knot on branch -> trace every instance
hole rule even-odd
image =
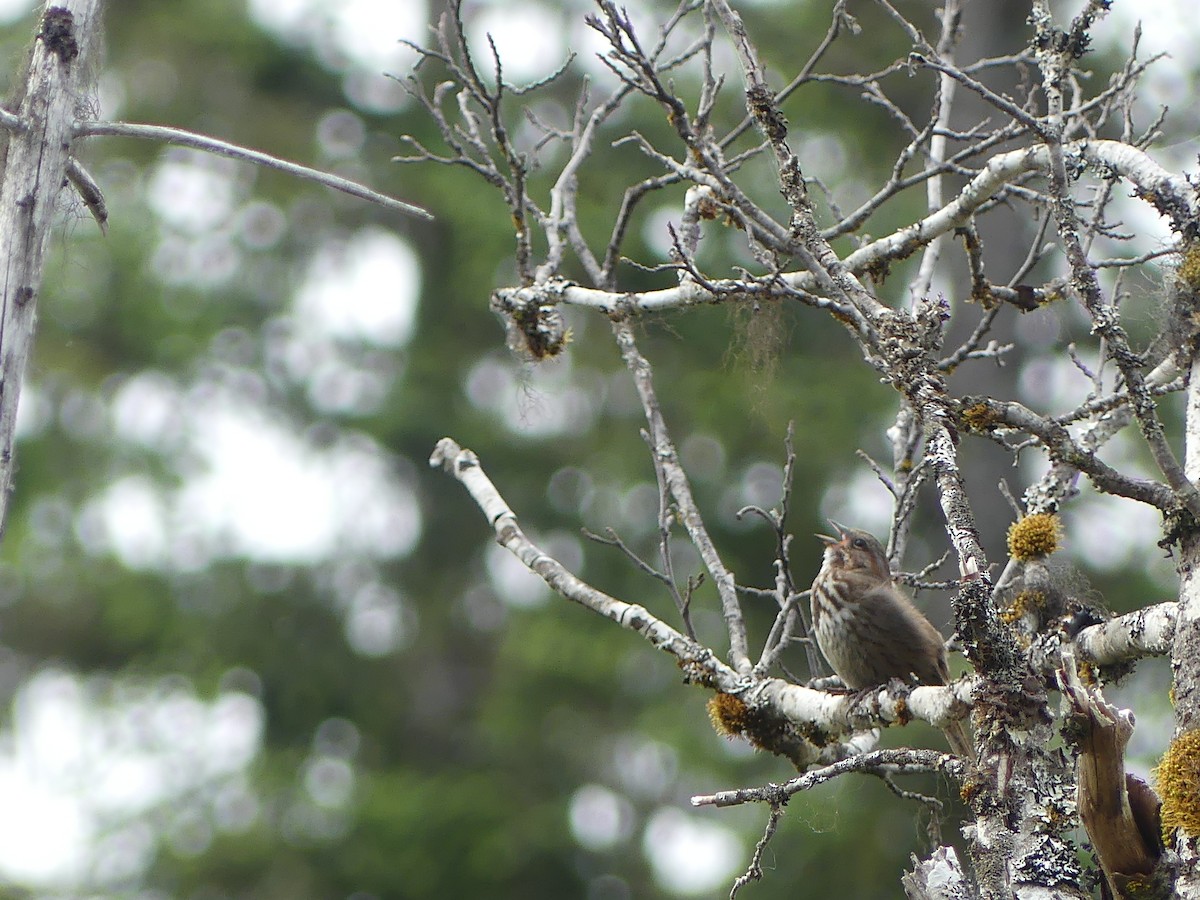
[[[883,359],[886,380],[905,395],[926,416],[944,414],[948,401],[945,380],[937,368],[932,353],[941,345],[942,327],[948,312],[943,299],[938,302],[924,302],[918,306],[917,317],[889,309],[880,315],[877,324],[879,335],[878,349]]]
[[[557,305],[550,302],[540,302],[535,298],[524,298],[520,296],[521,292],[498,292],[492,296],[491,307],[501,318],[504,323],[506,332],[506,344],[513,353],[528,361],[535,362],[555,357],[561,353],[571,341],[572,333]],[[549,286],[548,290],[561,290],[565,284]]]
[[[478,467],[479,463],[477,456],[471,451],[461,447],[452,439],[447,436],[439,440],[429,459],[429,465],[433,468],[442,468],[448,473],[457,474],[462,470],[467,468]]]
[[[779,144],[786,140],[788,129],[787,121],[776,104],[774,93],[764,84],[755,84],[747,90],[747,106],[767,138],[773,144]]]
[[[79,55],[79,47],[74,35],[74,17],[71,11],[62,7],[49,7],[43,17],[41,30],[37,35],[51,52],[55,53],[63,64],[68,64]]]

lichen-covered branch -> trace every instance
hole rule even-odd
[[[1175,601],[1143,608],[1084,629],[1074,638],[1075,653],[1081,661],[1103,666],[1132,661],[1142,657],[1167,655],[1171,652],[1179,606]]]
[[[877,750],[861,754],[800,775],[784,783],[752,788],[733,789],[706,795],[696,795],[691,798],[691,805],[725,807],[755,802],[778,803],[791,796],[852,772],[886,771],[896,774],[915,772],[940,772],[956,779],[962,778],[966,772],[966,764],[957,757],[935,751],[904,748]]]
[[[902,260],[940,236],[953,233],[1005,187],[1032,172],[1049,173],[1051,155],[1043,144],[995,155],[961,192],[944,207],[903,229],[870,242],[848,254],[839,264],[851,275],[862,275],[896,260]],[[708,290],[693,282],[653,291],[627,292],[590,288],[576,283],[551,280],[525,286],[500,289],[497,294],[522,307],[551,301],[591,309],[604,314],[661,311],[713,303],[741,295],[744,283],[736,279],[712,279],[718,291]],[[1185,178],[1173,175],[1153,161],[1145,152],[1113,140],[1094,140],[1069,144],[1063,151],[1087,166],[1128,179],[1137,194],[1173,219],[1200,215],[1200,205]],[[772,296],[787,298],[787,289],[821,293],[818,278],[809,271],[785,273]]]
[[[968,428],[990,434],[1003,427],[1035,437],[1054,462],[1065,464],[1073,470],[1086,474],[1097,489],[1151,505],[1166,513],[1176,510],[1178,502],[1175,492],[1166,484],[1122,473],[1098,458],[1094,449],[1086,449],[1077,442],[1066,427],[1053,419],[1044,418],[1017,401],[1002,401],[987,397],[969,397],[963,399],[961,415]]]

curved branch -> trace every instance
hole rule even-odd
[[[1002,401],[977,396],[965,398],[962,404],[963,415],[983,431],[1006,426],[1033,436],[1041,443],[1053,461],[1084,473],[1098,490],[1149,504],[1165,513],[1174,511],[1178,504],[1176,492],[1166,485],[1152,480],[1125,475],[1102,461],[1093,452],[1076,442],[1066,427],[1054,420],[1043,417],[1016,401]]]
[[[516,556],[560,595],[608,618],[625,628],[639,633],[654,646],[671,654],[684,663],[694,663],[719,684],[731,688],[740,684],[740,676],[711,653],[647,611],[644,607],[618,600],[585,583],[534,544],[520,528],[515,515],[483,470],[476,455],[448,438],[442,438],[430,458],[430,466],[443,468],[463,484],[495,530],[497,541]]]
[[[75,137],[106,136],[128,137],[183,146],[255,164],[320,184],[385,207],[429,220],[434,218],[432,214],[422,208],[377,192],[358,183],[332,174],[294,163],[257,151],[186,130],[163,126],[120,122],[82,121],[74,123]]]

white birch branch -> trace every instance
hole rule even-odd
[[[534,544],[518,525],[516,516],[482,468],[477,456],[449,438],[443,438],[438,443],[429,460],[431,467],[441,467],[462,483],[494,529],[497,542],[515,555],[532,571],[539,575],[557,593],[615,622],[622,627],[639,633],[654,646],[673,655],[682,662],[696,662],[721,685],[729,689],[736,689],[743,683],[737,673],[706,650],[638,605],[621,601],[585,583]]]
[[[1161,656],[1170,653],[1174,637],[1179,604],[1175,602],[1167,602],[1141,609],[1084,629],[1076,637],[1074,643],[1075,653],[1080,660],[1103,666],[1149,656]]]
[[[752,688],[749,697],[769,704],[793,722],[811,724],[834,734],[905,723],[913,718],[941,728],[952,720],[963,718],[969,709],[978,678],[967,676],[946,686],[919,686],[910,688],[897,683],[864,693],[860,696],[850,696],[812,689],[777,678],[767,678]]]
[[[950,203],[914,224],[853,251],[841,262],[849,273],[857,275],[890,260],[903,259],[941,235],[947,234],[967,222],[973,213],[1005,187],[1023,175],[1034,171],[1049,172],[1050,153],[1044,144],[996,155]],[[640,292],[621,292],[601,290],[557,280],[496,291],[499,298],[518,307],[556,302],[593,309],[607,315],[672,309],[720,302],[745,284],[744,280],[712,280],[716,292],[690,281],[663,290]],[[1168,172],[1143,151],[1117,141],[1101,140],[1066,144],[1063,151],[1104,172],[1119,175],[1134,184],[1138,195],[1150,201],[1161,214],[1168,215],[1177,228],[1200,214],[1200,205],[1187,179]],[[782,280],[790,289],[811,292],[818,290],[817,277],[808,271],[783,274]]]

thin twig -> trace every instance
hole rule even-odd
[[[265,153],[181,129],[163,126],[120,122],[81,121],[76,123],[73,134],[78,137],[107,136],[136,138],[187,147],[251,163],[317,183],[385,207],[430,220],[434,218],[432,214],[422,208],[377,192],[358,183],[335,175],[275,157]]]
[[[741,888],[754,881],[761,880],[763,876],[762,863],[762,857],[767,845],[775,833],[784,813],[784,804],[786,800],[772,804],[769,816],[762,836],[757,842],[746,872],[741,875],[734,881],[729,895],[730,900],[734,900]]]
[[[908,773],[941,772],[953,778],[961,778],[966,770],[966,762],[952,755],[931,750],[909,749],[882,749],[858,755],[796,777],[782,784],[770,784],[759,787],[728,790],[706,795],[694,795],[689,802],[695,807],[710,805],[724,807],[754,802],[764,802],[775,806],[785,799],[848,773],[862,771],[886,771],[890,773]]]

